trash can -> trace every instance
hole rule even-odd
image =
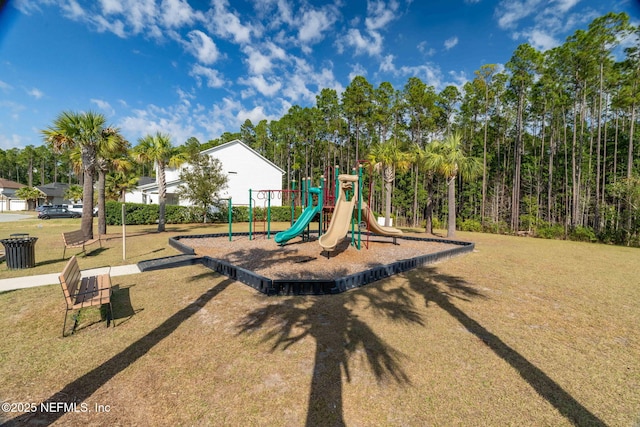
[[[18,269],[31,268],[35,266],[35,244],[38,238],[36,237],[28,237],[28,233],[25,237],[13,237],[5,239],[0,239],[0,243],[2,243],[5,249],[5,256],[8,269]]]

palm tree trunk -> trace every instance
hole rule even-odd
[[[389,226],[391,211],[391,203],[392,185],[392,181],[388,180],[385,179],[385,219],[384,224],[385,226]]]
[[[93,239],[93,218],[92,214],[93,198],[94,191],[93,186],[93,170],[94,160],[90,153],[83,152],[83,163],[85,166],[83,169],[83,209],[81,221],[81,229],[86,239]]]
[[[447,178],[448,194],[448,222],[447,237],[451,238],[455,236],[456,228],[456,212],[455,195],[456,177],[455,176]]]
[[[106,226],[105,203],[106,172],[104,169],[100,168],[98,170],[98,181],[97,185],[98,189],[98,235],[106,234]]]
[[[158,179],[159,201],[159,211],[158,228],[158,232],[164,232],[165,230],[166,218],[165,220],[166,200],[166,185],[165,168],[163,163],[159,161],[158,166]]]

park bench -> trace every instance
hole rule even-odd
[[[66,253],[66,248],[82,248],[82,252],[85,252],[85,246],[98,242],[101,248],[101,244],[100,235],[96,238],[91,239],[87,239],[81,230],[74,231],[68,232],[63,232],[62,234],[65,247],[63,253],[63,260]]]
[[[63,338],[65,335],[66,327],[66,323],[69,311],[78,310],[74,317],[73,333],[77,324],[80,309],[92,306],[108,305],[109,309],[107,315],[107,328],[111,320],[115,326],[111,301],[112,288],[111,285],[111,278],[109,273],[101,274],[92,276],[82,277],[80,269],[75,255],[70,258],[59,277],[59,279],[65,299],[66,307],[63,329]]]

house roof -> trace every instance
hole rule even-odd
[[[69,183],[62,183],[54,182],[56,183],[51,183],[40,186],[35,186],[40,190],[48,196],[51,197],[63,197],[65,192],[69,187]]]
[[[285,171],[253,149],[243,142],[237,139],[230,141],[225,143],[202,151],[201,154],[212,154],[218,151],[220,151],[230,146],[238,144],[242,146],[270,165],[274,168],[278,170],[283,175]]]
[[[137,186],[144,186],[152,183],[156,183],[156,179],[152,177],[142,176],[144,177],[140,177],[138,180]]]
[[[0,178],[0,188],[18,189],[24,187],[26,186],[24,185],[14,181],[2,178]]]

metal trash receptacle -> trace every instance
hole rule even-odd
[[[35,266],[35,244],[38,238],[36,237],[30,237],[16,237],[1,239],[0,240],[5,249],[5,256],[8,269],[18,269],[31,268]]]

